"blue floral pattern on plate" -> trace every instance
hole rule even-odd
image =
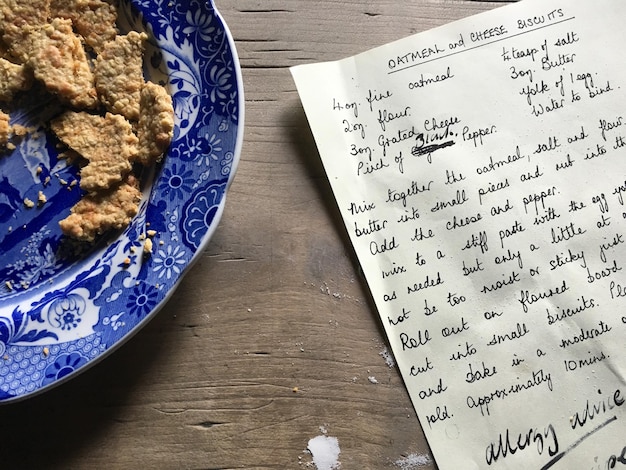
[[[40,131],[27,135],[11,154],[0,159],[0,252],[3,262],[0,268],[0,402],[9,402],[33,395],[66,380],[95,362],[119,345],[158,311],[214,232],[222,212],[226,193],[235,172],[241,147],[243,127],[243,94],[240,69],[232,39],[225,24],[213,4],[202,0],[122,0],[120,7],[120,26],[122,30],[145,30],[150,38],[146,53],[146,75],[167,87],[173,98],[176,120],[174,139],[162,164],[143,175],[145,190],[139,213],[124,231],[79,254],[69,249],[57,225],[82,194],[73,182],[78,179],[77,170],[59,158],[53,137],[46,133],[44,122],[59,111],[39,96],[27,96],[11,114],[13,122],[35,127]],[[148,229],[155,231],[152,256],[143,257],[142,248]],[[23,205],[24,198],[36,200],[41,190],[49,201],[32,209]]]

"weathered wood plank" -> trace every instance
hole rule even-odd
[[[4,468],[94,468],[285,469],[310,468],[311,457],[304,452],[309,439],[323,433],[339,438],[341,468],[400,468],[395,462],[409,455],[428,455],[428,447],[396,368],[388,365],[383,357],[386,347],[380,324],[340,219],[288,68],[301,63],[339,59],[498,5],[494,2],[435,0],[408,2],[401,0],[362,1],[310,0],[217,0],[235,39],[242,64],[246,97],[246,131],[240,166],[227,200],[225,214],[213,240],[159,315],[117,352],[70,383],[26,402],[0,408],[0,458]]]

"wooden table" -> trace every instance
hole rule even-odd
[[[342,469],[436,468],[435,463],[417,465],[431,454],[396,366],[388,364],[388,349],[381,325],[342,223],[288,68],[297,64],[340,59],[368,49],[500,5],[494,2],[450,0],[217,0],[218,7],[234,35],[243,71],[246,105],[245,134],[241,160],[218,231],[197,263],[192,267],[171,300],[152,322],[114,354],[69,383],[25,402],[0,407],[0,467],[4,469],[150,469],[315,468],[307,450],[308,440],[323,434],[338,438]]]

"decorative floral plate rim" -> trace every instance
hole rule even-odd
[[[66,188],[56,182],[57,200],[34,215],[25,213],[16,203],[38,187],[37,177],[75,177],[71,172],[67,176],[59,166],[53,144],[47,136],[24,140],[13,153],[44,168],[25,185],[10,184],[12,168],[0,168],[0,249],[4,263],[0,277],[0,403],[12,403],[38,394],[72,378],[105,357],[139,331],[169,299],[181,280],[205,248],[216,229],[223,212],[227,190],[232,182],[239,160],[243,139],[244,102],[241,71],[234,42],[226,24],[211,0],[121,0],[120,5],[120,22],[122,29],[145,29],[150,37],[146,55],[146,74],[168,88],[173,98],[176,117],[174,139],[161,165],[143,178],[146,182],[140,210],[127,229],[79,258],[64,255],[58,220],[64,217],[73,200]],[[142,249],[147,236],[153,243],[153,254],[144,257]],[[18,113],[15,122],[29,118]]]

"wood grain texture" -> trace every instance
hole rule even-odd
[[[386,341],[334,201],[288,68],[297,64],[340,59],[368,49],[500,5],[496,2],[437,0],[347,0],[217,0],[218,6],[235,39],[243,71],[246,106],[244,145],[236,177],[228,195],[225,213],[214,238],[163,310],[148,325],[119,350],[88,371],[63,386],[22,403],[0,407],[0,468],[106,469],[285,469],[314,468],[306,451],[308,440],[325,432],[339,440],[342,469],[400,468],[398,461],[410,455],[429,455],[428,445],[397,370],[385,362]],[[432,463],[419,469],[435,469]]]

